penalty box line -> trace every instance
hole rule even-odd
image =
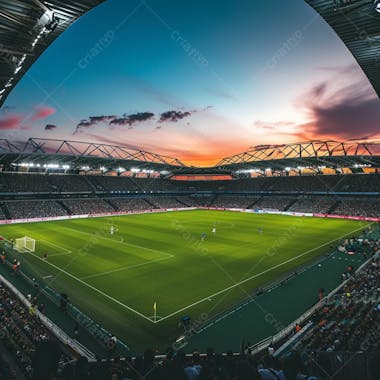
[[[286,264],[306,255],[309,253],[314,251],[325,246],[343,238],[353,233],[364,229],[362,227],[345,234],[321,245],[304,252],[301,254],[287,260],[272,267],[267,269],[262,272],[245,279],[217,292],[191,304],[176,311],[164,317],[163,317],[153,323],[158,323],[171,317],[179,313],[199,304],[209,300],[216,296],[220,295],[251,280],[280,267]]]
[[[90,236],[97,239],[100,239],[112,241],[114,243],[118,243],[123,245],[132,247],[148,251],[155,253],[160,253],[158,254],[164,255],[168,257],[173,257],[175,256],[167,252],[154,249],[138,245],[135,244],[117,240],[103,236],[95,235],[84,231],[76,230],[72,228],[65,226],[61,226],[58,228],[64,228],[72,231]]]
[[[64,252],[48,255],[50,256],[48,257],[53,257],[58,256],[67,255],[72,253],[72,251],[64,247],[58,245],[47,240],[41,239],[36,239],[36,241],[41,241],[53,247],[58,248]]]
[[[162,261],[168,260],[172,257],[165,257],[159,259],[153,260],[146,262],[141,263],[123,267],[112,270],[99,273],[82,277],[81,276],[81,280],[91,278],[98,277],[106,275],[115,273],[126,270],[143,266]]]
[[[56,265],[44,260],[37,255],[31,252],[27,253],[31,255],[41,261],[51,266],[61,272],[72,278],[82,284],[112,301],[117,304],[130,311],[136,314],[144,319],[154,323],[151,319],[138,311],[126,305],[117,299],[107,294],[77,277],[70,273],[57,266]]]

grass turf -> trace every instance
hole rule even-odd
[[[190,211],[132,215],[116,217],[84,219],[0,226],[0,234],[8,239],[28,236],[36,239],[36,252],[32,254],[19,254],[22,267],[54,289],[66,292],[73,303],[137,351],[151,345],[163,349],[179,335],[178,322],[182,316],[189,315],[194,320],[203,320],[231,307],[247,297],[254,289],[272,281],[297,267],[331,250],[336,244],[337,239],[354,234],[367,227],[366,223],[341,219],[319,219],[315,218],[200,210]],[[157,323],[153,323],[153,304],[157,303]],[[117,227],[117,232],[112,236],[109,231],[111,226]],[[201,233],[207,233],[206,239],[201,241]],[[215,237],[211,232],[214,223],[216,227]],[[48,259],[42,260],[46,252]]]

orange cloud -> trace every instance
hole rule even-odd
[[[11,115],[4,118],[0,119],[0,130],[14,130],[19,128],[21,123],[23,119],[23,116],[19,115]]]

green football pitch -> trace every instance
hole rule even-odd
[[[193,210],[189,211],[144,214],[23,224],[6,225],[0,226],[0,234],[8,240],[28,236],[36,240],[36,249],[34,253],[18,253],[22,269],[32,273],[35,278],[59,292],[67,293],[71,302],[135,350],[140,350],[148,346],[164,349],[181,333],[178,323],[184,315],[190,316],[194,321],[211,317],[235,306],[245,299],[257,288],[274,281],[297,267],[331,251],[339,239],[357,234],[369,224],[341,219],[328,219],[219,211]],[[214,225],[217,233],[211,233]],[[111,234],[111,227],[116,231]],[[202,240],[202,233],[207,236]]]

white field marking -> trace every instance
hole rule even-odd
[[[191,304],[176,311],[164,317],[159,320],[153,323],[158,323],[175,315],[181,312],[199,304],[205,301],[213,298],[230,290],[247,282],[264,274],[284,265],[297,259],[309,253],[325,246],[343,238],[346,236],[363,229],[362,227],[334,239],[319,246],[309,250],[299,255],[289,259],[283,262],[265,270],[262,272],[245,279],[217,292]]]
[[[33,253],[29,253],[37,259],[44,262],[77,281],[82,284],[86,286],[117,304],[130,311],[151,322],[152,322],[150,319],[143,314],[132,308],[124,304],[120,301],[113,297],[109,295],[89,284],[77,277],[68,272],[49,262],[44,260],[38,256]]]
[[[58,256],[69,255],[73,252],[69,251],[68,252],[64,252],[55,254],[48,254],[48,258],[54,257]]]
[[[156,323],[155,318],[157,320],[163,318],[161,317],[157,315],[158,316],[154,316],[148,317],[151,321],[151,322]]]
[[[123,241],[119,241],[114,239],[105,237],[106,236],[94,235],[94,234],[78,230],[65,226],[60,226],[60,228],[64,228],[93,237],[100,239],[108,240],[113,242],[132,247],[137,248],[156,253],[159,253],[165,255],[169,257],[173,257],[175,256],[167,252],[153,249],[147,247],[136,245],[131,243],[127,243]]]
[[[53,275],[48,275],[41,278],[45,279],[48,279],[53,277]]]
[[[40,241],[44,242],[49,245],[53,247],[58,248],[65,252],[64,254],[68,254],[73,252],[72,251],[67,249],[64,247],[58,245],[47,240],[41,239],[36,239],[37,242]],[[56,255],[55,253],[54,256]],[[62,252],[61,254],[63,254]]]
[[[172,257],[165,257],[159,259],[153,260],[146,262],[141,263],[123,267],[121,268],[116,269],[95,274],[94,275],[90,275],[83,277],[81,277],[81,280],[90,278],[97,277],[114,273],[129,269],[138,267],[143,266],[157,262],[167,260],[168,260]]]

